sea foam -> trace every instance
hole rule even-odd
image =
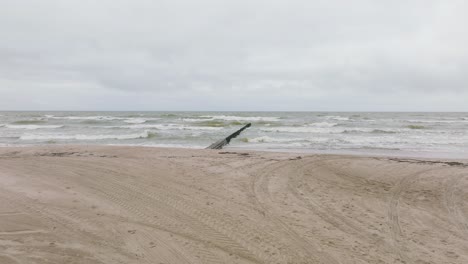
[[[62,125],[5,125],[6,128],[15,129],[25,129],[29,130],[44,129],[53,129],[65,127]]]
[[[121,120],[125,120],[130,118],[121,117],[107,116],[51,116],[48,118],[55,119],[76,120],[95,120],[104,121]]]
[[[304,141],[304,139],[302,138],[275,138],[267,136],[263,136],[254,138],[251,139],[247,139],[247,142],[252,143],[259,143],[274,142],[278,142],[284,143],[291,142]]]
[[[146,119],[138,118],[130,118],[132,119],[128,119],[124,120],[124,122],[134,124],[141,124],[147,122],[147,120]]]
[[[111,128],[116,129],[114,128],[133,129],[149,129],[168,130],[220,130],[224,128],[220,127],[215,127],[193,126],[189,126],[174,124],[166,124],[168,125],[162,124],[137,124],[133,125],[111,126],[100,126],[97,128]]]
[[[51,134],[46,135],[28,134],[23,135],[19,138],[22,140],[93,140],[116,139],[122,139],[120,140],[131,139],[148,138],[156,136],[154,135],[156,134],[149,131],[145,131],[145,132],[137,134],[130,134],[116,135],[112,134],[104,135],[86,135],[82,134],[72,135],[67,135],[59,134],[55,135]]]
[[[256,116],[252,117],[236,116],[216,115],[211,116],[207,115],[205,116],[200,116],[200,117],[208,119],[217,120],[236,121],[251,121],[249,122],[260,121],[273,122],[280,121],[280,117],[268,117]]]

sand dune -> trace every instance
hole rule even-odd
[[[296,154],[124,147],[84,146],[59,146],[55,147],[0,148],[0,263],[278,263],[468,263],[468,166],[461,162],[425,161],[414,159],[380,158],[331,155],[300,155]]]

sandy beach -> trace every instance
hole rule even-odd
[[[52,147],[0,147],[0,264],[40,263],[311,263],[468,263],[468,164],[462,161],[445,161],[399,158],[349,156],[339,155],[313,155],[243,151],[225,151],[105,146],[56,146]]]

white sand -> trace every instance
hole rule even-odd
[[[151,148],[89,146],[58,146],[54,147],[0,148],[0,263],[290,263],[468,263],[468,169],[467,165],[427,162],[416,160],[360,157],[333,155],[308,155],[297,158],[298,154],[250,152],[223,153],[219,151]]]

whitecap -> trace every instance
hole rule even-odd
[[[155,144],[143,144],[138,146],[153,147],[170,148],[178,148],[195,149],[205,149],[206,147],[207,146],[198,145],[194,145],[176,144],[166,144],[159,143]]]
[[[153,128],[151,129],[166,130],[221,130],[224,128],[222,127],[216,127],[194,126],[188,126],[172,124],[165,125],[161,124],[136,124],[134,125],[112,126],[99,126],[99,128],[114,128],[135,129],[148,129]]]
[[[393,134],[398,133],[403,131],[407,131],[409,129],[383,129],[365,128],[349,128],[345,130],[341,133],[356,133],[356,134],[360,133],[364,133],[383,134]]]
[[[253,117],[233,116],[219,115],[215,115],[217,116],[199,116],[202,118],[207,118],[213,120],[217,120],[236,121],[252,121],[250,122],[258,121],[273,122],[280,121],[280,117],[265,117],[259,116]]]
[[[182,121],[187,122],[198,122],[207,121],[214,120],[211,118],[181,118]]]
[[[91,120],[104,121],[121,120],[125,120],[130,118],[121,117],[107,116],[53,116],[49,118],[58,119],[77,120]]]
[[[300,138],[275,138],[267,136],[260,136],[262,137],[251,138],[253,139],[249,139],[246,141],[253,143],[263,143],[267,142],[269,143],[273,142],[278,143],[283,143],[299,141],[304,141],[304,139]]]
[[[316,122],[318,123],[313,123],[308,125],[308,126],[319,127],[333,127],[338,125],[337,123],[321,122]]]
[[[137,134],[125,134],[117,135],[113,134],[101,135],[86,135],[82,134],[70,135],[54,135],[50,134],[48,135],[26,134],[20,137],[21,140],[51,140],[55,139],[58,140],[95,140],[114,139],[123,140],[128,139],[132,139],[147,138],[152,136],[155,134],[148,131]]]
[[[324,118],[329,119],[341,121],[347,121],[351,119],[349,117],[335,116],[324,116]]]
[[[209,127],[193,126],[185,126],[187,127],[182,127],[177,129],[186,130],[221,130],[224,128],[222,127]]]
[[[455,119],[449,120],[428,120],[415,119],[411,120],[403,120],[410,123],[450,123],[448,124],[455,123],[465,123],[468,121],[464,120],[459,120]]]
[[[7,125],[4,127],[12,129],[25,129],[29,130],[44,129],[53,129],[65,127],[62,125]]]
[[[132,118],[130,119],[124,120],[124,122],[134,124],[141,124],[147,122],[147,120],[146,119],[138,118]]]
[[[268,132],[280,132],[299,133],[341,133],[345,130],[343,128],[329,127],[317,127],[305,126],[299,127],[286,126],[282,127],[266,127],[258,129],[261,131]]]

